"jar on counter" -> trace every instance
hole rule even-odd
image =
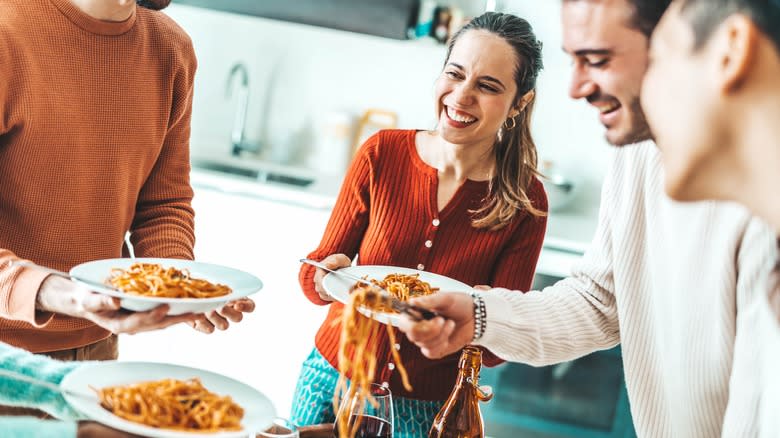
[[[313,169],[324,173],[341,175],[345,173],[351,158],[351,145],[354,127],[354,116],[348,112],[334,111],[323,114],[316,123],[313,141],[313,150],[309,160],[309,166]]]

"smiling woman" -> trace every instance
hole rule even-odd
[[[334,269],[347,267],[358,254],[361,266],[381,265],[396,273],[412,267],[423,274],[436,273],[469,285],[487,284],[526,291],[530,286],[546,226],[547,201],[536,168],[536,149],[528,127],[535,94],[536,77],[541,67],[541,46],[527,21],[509,14],[487,13],[469,23],[452,37],[442,71],[436,83],[434,107],[438,121],[435,130],[382,130],[361,146],[348,172],[319,247],[307,257]],[[387,332],[379,329],[365,340],[376,353],[374,383],[384,383],[392,393],[395,421],[393,435],[398,438],[426,435],[437,412],[450,392],[458,371],[457,354],[434,360],[427,359],[401,335],[395,343]],[[343,363],[338,348],[344,335],[340,322],[345,305],[334,302],[315,339],[316,348],[304,364],[297,388],[291,419],[301,426],[334,421],[331,401]],[[304,264],[299,276],[305,295],[315,304],[325,305],[334,300],[323,285],[324,272]],[[395,354],[399,354],[408,372],[409,386],[399,371]],[[489,367],[501,361],[487,352],[483,358]],[[348,379],[354,378],[355,370],[345,369]]]
[[[537,41],[529,24],[525,21],[513,24],[513,16],[504,14],[485,14],[469,22],[455,34],[449,43],[444,69],[436,84],[438,133],[443,142],[467,145],[484,153],[485,162],[490,165],[487,172],[492,176],[491,193],[485,202],[476,212],[475,226],[496,229],[505,225],[518,209],[525,209],[537,215],[544,214],[535,208],[526,193],[533,178],[539,176],[537,151],[529,129],[535,98],[536,79],[543,65],[541,55],[541,42]],[[473,56],[484,52],[486,56]]]

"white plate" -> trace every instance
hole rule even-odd
[[[60,385],[64,391],[64,398],[75,410],[90,419],[119,430],[143,436],[162,438],[194,438],[198,437],[221,438],[245,438],[265,429],[270,426],[276,414],[272,403],[264,394],[241,382],[222,375],[199,369],[165,363],[107,361],[91,363],[78,368],[65,376]],[[84,397],[70,393],[95,395],[91,387],[98,389],[109,386],[122,385],[170,378],[184,380],[198,376],[206,389],[220,395],[228,395],[244,409],[244,416],[241,422],[243,429],[239,431],[229,431],[209,433],[186,432],[147,426],[120,418],[101,406],[98,397]]]
[[[368,279],[382,280],[388,275],[394,273],[408,275],[419,274],[419,279],[430,284],[432,288],[437,288],[441,291],[450,292],[471,292],[473,287],[454,279],[434,273],[407,268],[390,266],[368,265],[344,267],[338,271]],[[326,292],[336,300],[346,304],[349,299],[349,292],[355,282],[334,274],[329,273],[323,278],[322,285]],[[363,313],[383,323],[397,326],[401,318],[400,314],[390,313],[384,313],[365,311]]]
[[[78,265],[69,270],[72,276],[103,285],[110,275],[112,268],[118,268],[125,269],[134,263],[154,263],[159,264],[166,268],[171,267],[188,270],[193,277],[205,279],[213,283],[220,283],[228,286],[233,290],[230,294],[212,298],[159,298],[126,294],[108,287],[100,288],[84,283],[86,287],[97,292],[116,297],[121,298],[121,307],[134,311],[146,311],[164,303],[170,306],[168,315],[177,315],[187,313],[202,313],[219,308],[227,302],[247,296],[260,290],[263,286],[262,281],[254,275],[233,268],[187,260],[155,258],[120,258],[93,261]]]

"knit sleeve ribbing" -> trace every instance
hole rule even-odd
[[[368,224],[370,207],[370,194],[374,171],[372,159],[379,141],[378,133],[367,140],[357,153],[348,170],[322,239],[317,249],[309,254],[308,258],[320,261],[331,254],[344,254],[353,260],[357,254]],[[324,305],[330,302],[321,300],[314,288],[314,283],[313,279],[316,269],[308,265],[303,264],[299,273],[299,280],[304,293],[308,299],[317,304]]]
[[[533,291],[523,294],[506,289],[494,289],[484,293],[487,312],[487,323],[485,333],[478,343],[503,359],[526,363],[535,366],[544,366],[574,359],[597,349],[612,348],[620,342],[620,336],[613,270],[612,222],[614,197],[613,190],[615,176],[608,172],[602,191],[602,202],[597,230],[590,247],[583,258],[575,267],[571,276],[541,291]]]
[[[10,129],[8,117],[9,118],[10,91],[9,89],[11,82],[11,76],[12,72],[10,60],[10,50],[4,34],[5,29],[0,28],[0,137]]]
[[[515,231],[510,243],[502,253],[492,275],[491,286],[525,291],[529,290],[532,284],[536,265],[542,248],[547,222],[547,216],[534,216],[526,213]],[[540,181],[535,179],[529,196],[536,208],[547,213],[547,199]]]
[[[189,179],[190,165],[189,144],[195,69],[197,64],[191,41],[187,39],[180,49],[179,65],[174,78],[174,92],[170,120],[162,149],[150,175],[144,184],[139,195],[132,227],[132,242],[137,256],[150,257],[165,257],[187,259],[193,259],[194,235],[194,212],[191,205],[193,194]]]
[[[53,314],[49,312],[36,312],[36,306],[37,293],[41,284],[49,274],[38,270],[11,266],[13,262],[21,259],[9,250],[0,248],[0,317],[11,320],[24,321],[38,328],[46,326],[53,319]]]
[[[723,424],[722,436],[759,436],[758,421],[752,421],[760,410],[762,386],[762,382],[756,378],[761,362],[762,349],[766,344],[761,341],[763,332],[762,328],[761,307],[765,305],[766,293],[764,284],[770,269],[774,262],[776,253],[774,232],[763,221],[753,218],[747,226],[741,242],[737,256],[737,266],[738,272],[736,288],[737,312],[733,359],[730,378],[728,403]]]
[[[536,267],[541,251],[547,223],[547,216],[534,216],[527,213],[522,219],[514,234],[513,239],[498,259],[499,261],[495,267],[490,284],[495,287],[505,288],[520,294],[531,289]],[[541,182],[535,178],[528,195],[535,207],[542,212],[547,212],[547,199]],[[490,351],[485,351],[483,355],[483,363],[487,366],[495,366],[504,362]]]
[[[19,259],[12,251],[0,248],[0,317],[8,319],[27,322],[36,327],[42,327],[51,321],[53,315],[49,313],[36,314],[35,304],[38,288],[47,275],[38,271],[11,266],[11,262]],[[0,23],[0,144],[3,144],[3,136],[12,128],[11,113],[10,109],[13,104],[14,71],[12,54],[14,41],[7,23]]]

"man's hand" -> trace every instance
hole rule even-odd
[[[417,322],[404,315],[399,324],[399,329],[406,334],[407,338],[420,347],[423,354],[428,358],[437,359],[458,351],[473,341],[474,332],[474,308],[473,299],[469,294],[440,292],[435,294],[412,299],[409,303],[437,312],[440,316],[430,320]]]
[[[226,330],[230,325],[229,321],[237,323],[243,320],[243,313],[251,313],[255,308],[255,302],[248,298],[241,298],[230,302],[218,310],[208,312],[202,315],[196,320],[189,323],[195,329],[204,333],[213,333],[215,329],[222,330]]]
[[[120,309],[120,299],[93,292],[69,280],[55,276],[49,276],[43,282],[38,290],[36,308],[43,311],[58,313],[89,320],[99,326],[116,334],[123,333],[132,334],[140,332],[162,329],[178,323],[198,320],[198,315],[190,314],[167,316],[168,306],[164,304],[145,312],[134,312]]]
[[[351,262],[350,258],[343,254],[333,254],[321,260],[320,262],[330,269],[335,270],[350,266]],[[322,280],[328,272],[324,270],[317,268],[314,276],[315,290],[323,301],[333,301],[333,299],[324,289],[322,285]]]

